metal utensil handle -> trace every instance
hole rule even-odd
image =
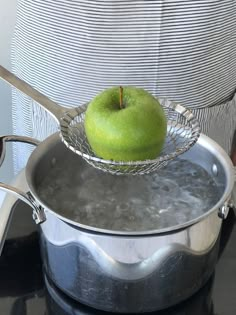
[[[48,112],[59,122],[60,119],[68,109],[65,108],[59,105],[40,92],[38,91],[30,85],[0,65],[0,78],[1,78],[14,87],[25,94],[38,103]]]
[[[26,193],[14,187],[4,183],[0,182],[0,189],[6,192],[10,192],[29,205],[33,208],[33,217],[36,223],[43,223],[46,219],[44,213],[40,205],[38,205],[33,197],[30,193]],[[6,142],[13,142],[13,141],[26,143],[38,146],[37,145],[41,142],[35,139],[27,137],[23,137],[11,135],[5,136],[0,136],[0,168],[3,163],[5,158],[6,152]],[[4,208],[0,209],[0,254],[1,256],[2,249],[5,242],[6,237],[8,229],[11,219],[13,208],[12,206],[10,209]]]

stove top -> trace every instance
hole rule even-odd
[[[7,240],[0,258],[0,315],[7,315],[88,315],[97,314],[102,315],[107,313],[95,310],[75,302],[58,290],[44,274],[42,264],[40,258],[40,253],[38,239],[38,234],[35,226],[31,218],[32,209],[19,200],[14,205],[14,211]],[[235,224],[236,220],[232,209],[223,224],[219,260],[214,274],[205,286],[199,292],[183,303],[173,308],[163,311],[150,314],[165,315],[236,315],[236,228]]]

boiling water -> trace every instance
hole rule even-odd
[[[117,176],[104,173],[96,170],[83,161],[81,166],[76,173],[74,167],[65,169],[65,167],[59,165],[55,165],[41,183],[39,189],[39,194],[46,204],[55,211],[63,216],[78,222],[82,224],[104,229],[126,231],[141,231],[165,228],[184,223],[198,217],[215,205],[219,199],[220,195],[216,185],[211,176],[201,167],[186,160],[177,160],[166,167],[153,174],[142,176]]]

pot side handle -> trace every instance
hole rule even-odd
[[[36,223],[43,223],[46,219],[40,205],[38,205],[33,197],[30,193],[26,193],[14,187],[4,183],[0,182],[0,189],[6,192],[10,192],[33,208],[33,217]],[[36,146],[41,142],[35,139],[27,137],[11,135],[5,136],[0,136],[0,168],[3,163],[6,155],[6,142],[19,142],[31,144]],[[5,241],[8,229],[11,219],[12,215],[13,207],[10,209],[0,209],[0,256],[2,251]]]
[[[221,206],[218,212],[218,216],[222,219],[226,219],[228,215],[230,209],[234,209],[232,210],[236,211],[236,206],[235,208],[236,202],[236,166],[233,166],[232,170],[234,174],[234,186],[233,190],[231,194],[225,202],[222,207]]]

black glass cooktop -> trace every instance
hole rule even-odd
[[[15,208],[12,222],[0,261],[0,315],[84,315],[109,314],[104,312],[94,310],[73,301],[57,290],[53,285],[43,274],[38,241],[38,235],[34,225],[31,219],[31,209],[20,201],[15,204]],[[161,312],[149,313],[159,315],[232,315],[236,314],[236,238],[235,215],[232,209],[223,224],[219,259],[217,267],[211,278],[205,286],[199,292],[183,303],[173,308]]]

